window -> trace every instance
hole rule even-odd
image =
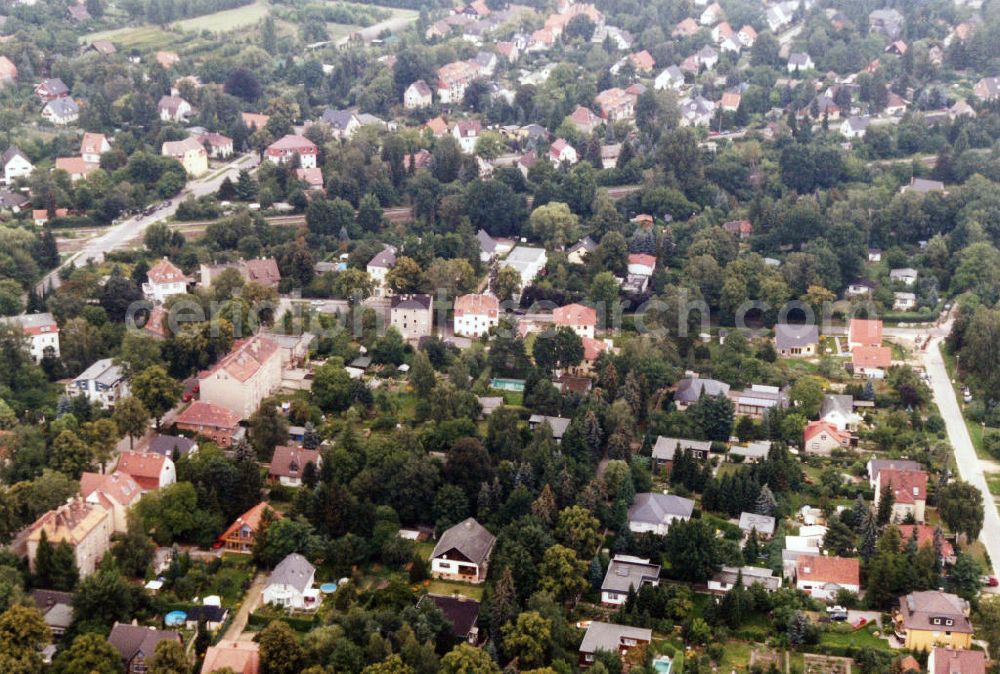
[[[939,618],[933,618],[932,623],[932,624],[936,625],[940,625],[941,623],[941,619]]]

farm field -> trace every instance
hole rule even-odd
[[[208,30],[214,32],[224,32],[247,26],[254,25],[268,15],[270,8],[269,3],[264,0],[259,0],[252,4],[215,13],[187,19],[175,22],[171,27],[186,31],[195,31]]]

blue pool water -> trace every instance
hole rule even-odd
[[[666,674],[670,673],[672,665],[671,659],[667,656],[658,656],[653,662],[654,670],[659,673]]]
[[[332,582],[328,582],[330,583],[325,583],[320,586],[320,590],[325,594],[331,594],[337,590],[337,584]]]
[[[170,627],[182,625],[185,623],[187,615],[184,611],[173,611],[165,614],[164,621],[166,626]]]

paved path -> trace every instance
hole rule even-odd
[[[255,577],[250,587],[245,596],[238,612],[224,634],[223,638],[233,640],[239,640],[242,633],[248,622],[249,615],[259,606],[265,581],[265,575],[259,572]]]
[[[973,485],[984,495],[984,524],[979,537],[987,550],[994,575],[1000,576],[1000,517],[987,484],[981,463],[976,453],[940,351],[941,338],[936,336],[923,354],[923,360],[926,371],[930,377],[930,386],[933,392],[934,400],[946,424],[948,438],[953,448],[959,474],[963,480]]]

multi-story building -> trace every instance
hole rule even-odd
[[[177,267],[164,257],[147,272],[147,282],[143,284],[143,293],[147,299],[159,303],[174,295],[187,293],[187,285],[193,281],[188,277]]]
[[[67,395],[80,395],[86,397],[89,402],[97,403],[106,408],[113,408],[117,401],[128,394],[129,388],[124,371],[120,366],[114,364],[111,358],[96,361],[66,386]]]
[[[211,369],[199,375],[200,401],[228,409],[243,419],[249,418],[258,408],[263,400],[273,394],[280,388],[282,372],[280,350],[277,343],[269,338],[258,335],[236,342],[229,354],[220,359]]]
[[[494,295],[478,294],[469,294],[457,297],[454,307],[454,333],[461,336],[472,337],[480,337],[499,324],[499,301]]]
[[[426,294],[394,295],[390,302],[390,325],[398,330],[404,339],[411,341],[418,340],[422,337],[430,336],[433,332],[433,300],[431,296]]]
[[[19,325],[22,331],[29,341],[29,353],[35,362],[39,362],[47,353],[56,358],[60,355],[59,334],[59,328],[51,313],[36,313],[19,315],[4,319],[10,323]]]
[[[265,151],[265,155],[271,163],[280,164],[290,162],[294,156],[298,155],[301,168],[316,168],[318,157],[318,147],[310,140],[300,135],[288,134],[271,144]]]
[[[64,541],[73,548],[75,562],[81,577],[89,575],[95,571],[98,564],[110,548],[111,537],[114,532],[114,519],[112,511],[99,503],[91,503],[80,497],[76,497],[68,502],[41,515],[30,527],[27,539],[27,549],[29,568],[34,571],[38,547],[43,533],[50,544],[54,546]]]

